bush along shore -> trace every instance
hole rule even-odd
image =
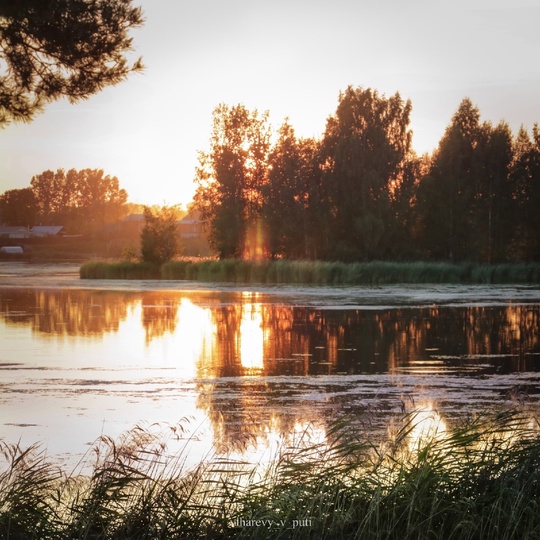
[[[417,410],[401,417],[393,436],[380,443],[368,440],[349,420],[340,419],[327,429],[325,441],[315,443],[305,440],[282,446],[265,467],[227,458],[209,458],[189,470],[185,466],[185,448],[168,455],[167,442],[146,428],[136,427],[117,442],[101,436],[90,455],[95,455],[88,473],[67,474],[48,462],[38,447],[23,449],[18,445],[0,444],[0,538],[8,540],[55,539],[129,540],[222,539],[310,539],[415,540],[422,538],[449,540],[519,540],[540,538],[540,435],[537,418],[517,410],[474,416],[451,428],[432,422],[426,430],[426,418]],[[182,425],[165,428],[181,438]]]
[[[466,263],[459,264],[428,262],[382,262],[348,263],[335,262],[279,260],[275,261],[232,260],[171,261],[160,265],[141,262],[108,262],[96,261],[83,264],[80,269],[80,277],[84,279],[147,279],[190,280],[211,282],[272,284],[350,285],[408,283],[503,284],[507,283],[522,284],[540,284],[540,264],[536,263],[517,264],[513,263],[493,265]]]

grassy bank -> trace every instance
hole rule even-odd
[[[96,460],[90,475],[67,475],[48,463],[35,447],[25,451],[17,446],[2,445],[4,461],[0,479],[0,539],[52,539],[163,539],[200,538],[231,539],[254,538],[398,540],[437,539],[532,539],[540,536],[540,439],[537,421],[513,412],[477,417],[455,428],[418,437],[421,414],[411,413],[403,418],[399,432],[381,446],[363,438],[345,421],[336,422],[328,432],[326,444],[282,448],[272,466],[259,475],[247,464],[225,459],[211,459],[193,470],[185,471],[183,452],[169,458],[155,436],[138,427],[117,443],[102,436],[95,449]]]
[[[101,262],[90,262],[83,265],[79,271],[82,279],[149,279],[160,278],[170,280],[194,280],[210,282],[286,284],[338,285],[349,285],[407,283],[503,284],[507,283],[540,284],[540,263],[487,265],[463,263],[459,264],[419,262],[404,263],[394,262],[349,263],[314,261],[291,261],[285,260],[260,262],[236,260],[204,260],[202,261],[174,261],[163,264],[160,268],[144,263],[120,262],[111,263]]]

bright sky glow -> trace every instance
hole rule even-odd
[[[537,56],[540,49],[540,0],[459,0],[451,3],[425,0],[325,0],[201,0],[194,2],[171,0],[138,0],[145,13],[146,26],[133,32],[136,54],[144,56],[145,74],[131,76],[127,81],[75,106],[63,101],[52,105],[32,123],[9,126],[0,132],[0,193],[8,189],[28,187],[32,176],[52,168],[103,168],[106,174],[117,176],[133,202],[171,204],[190,202],[194,189],[193,180],[198,150],[206,150],[211,128],[211,112],[221,102],[270,111],[272,125],[277,129],[287,115],[299,136],[321,136],[327,117],[335,112],[339,93],[349,85],[371,87],[388,96],[398,91],[404,99],[412,99],[413,146],[419,154],[434,149],[463,97],[469,97],[480,109],[482,120],[507,120],[515,134],[522,124],[529,130],[540,118],[540,67]]]

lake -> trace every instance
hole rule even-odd
[[[78,278],[78,266],[2,262],[0,268],[0,439],[25,445],[40,442],[50,458],[73,467],[101,434],[116,438],[138,424],[173,434],[193,463],[212,452],[232,454],[258,461],[270,456],[277,446],[302,435],[323,441],[330,422],[345,414],[371,435],[384,435],[391,419],[414,407],[436,412],[446,422],[496,406],[536,409],[540,402],[540,289],[526,286],[466,286],[444,285],[360,287],[239,286],[166,281],[85,281]]]

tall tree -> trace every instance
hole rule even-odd
[[[257,110],[249,111],[243,105],[229,106],[222,104],[215,109],[213,115],[213,124],[209,152],[199,152],[199,165],[196,171],[196,183],[195,206],[200,211],[202,219],[208,223],[210,244],[221,258],[249,256],[249,248],[254,253],[260,246],[246,247],[250,238],[258,238],[257,232],[261,232],[260,213],[262,205],[261,189],[267,180],[268,164],[268,154],[270,147],[270,128],[268,122],[268,113],[259,114]]]
[[[30,227],[35,224],[38,212],[38,205],[34,193],[31,188],[24,188],[22,189],[15,189],[4,192],[0,197],[0,223],[17,226],[18,225]]]
[[[401,171],[390,186],[390,204],[392,213],[386,224],[388,230],[385,247],[389,257],[396,259],[414,259],[420,255],[416,239],[417,207],[417,194],[418,184],[429,168],[430,156],[426,154],[419,157],[411,151],[405,161]]]
[[[513,147],[513,158],[510,175],[515,206],[514,221],[513,252],[515,259],[540,261],[540,220],[537,215],[540,207],[540,128],[536,123],[533,128],[533,137],[532,141],[524,127],[520,128]]]
[[[322,159],[332,207],[333,217],[332,228],[333,232],[334,258],[343,259],[360,259],[384,256],[384,240],[386,224],[390,211],[390,186],[400,172],[410,148],[411,138],[409,123],[411,101],[404,102],[398,93],[388,98],[371,89],[349,87],[340,96],[336,113],[328,121],[322,145],[323,150]]]
[[[15,121],[29,121],[48,103],[66,96],[72,103],[87,98],[107,86],[119,83],[131,72],[142,70],[141,59],[129,60],[128,55],[132,48],[132,40],[129,36],[129,30],[143,24],[142,9],[133,7],[131,0],[0,0],[0,65],[5,68],[0,78],[0,126]]]
[[[475,158],[478,162],[472,207],[470,215],[470,237],[471,258],[490,263],[508,260],[508,245],[511,239],[510,232],[512,228],[511,217],[513,202],[509,173],[512,159],[512,150],[513,138],[508,124],[501,122],[494,128],[490,122],[485,122],[481,127],[481,132]]]
[[[34,194],[38,204],[40,221],[45,224],[53,224],[57,216],[73,205],[71,200],[66,204],[64,193],[66,191],[71,192],[74,186],[73,183],[66,184],[65,170],[59,169],[55,172],[48,170],[34,176],[31,180],[31,188]]]
[[[88,224],[99,225],[118,220],[121,206],[126,203],[128,196],[126,191],[120,188],[118,178],[105,175],[102,169],[84,169],[80,171],[69,170],[66,179],[66,185],[69,186],[73,182],[77,190],[77,195],[76,204],[78,217],[84,219]],[[72,180],[68,180],[71,176]]]
[[[424,250],[435,258],[451,260],[461,260],[467,258],[473,251],[471,247],[471,239],[474,232],[470,230],[471,215],[474,211],[473,203],[477,178],[482,174],[479,153],[483,132],[480,125],[480,116],[478,108],[473,105],[470,99],[466,98],[461,103],[434,154],[428,175],[423,178],[418,190],[418,200],[421,219],[421,243]]]
[[[307,229],[306,200],[306,174],[312,157],[309,142],[297,139],[294,130],[287,120],[278,131],[278,138],[269,155],[269,166],[268,181],[263,185],[262,194],[262,214],[268,234],[268,248],[272,257],[305,257],[305,248]]]

